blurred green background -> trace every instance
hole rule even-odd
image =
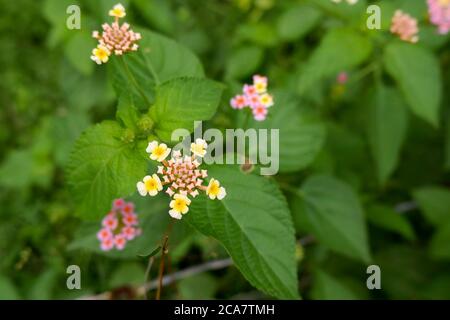
[[[428,21],[425,0],[389,1],[387,8],[403,7],[420,20],[422,46],[433,52],[441,68],[443,93],[438,127],[433,127],[411,113],[398,165],[392,177],[382,187],[378,185],[364,122],[368,115],[365,96],[374,84],[365,78],[371,69],[341,70],[349,72],[350,80],[347,85],[337,85],[334,75],[315,84],[302,93],[298,85],[309,57],[328,30],[344,25],[362,31],[365,37],[378,38],[364,31],[366,0],[354,7],[332,5],[326,0],[308,1],[282,0],[185,0],[121,0],[127,9],[126,21],[135,26],[144,26],[173,38],[188,47],[200,57],[207,76],[228,84],[228,98],[255,73],[266,74],[275,88],[281,88],[319,110],[328,132],[325,145],[309,169],[280,177],[285,181],[296,183],[312,172],[329,172],[354,187],[365,205],[373,256],[382,269],[382,290],[369,291],[366,287],[366,266],[331,252],[302,228],[302,214],[287,191],[299,239],[298,256],[300,294],[306,299],[361,299],[376,298],[399,299],[450,299],[450,198],[448,169],[450,165],[450,128],[449,124],[450,72],[449,36],[437,36]],[[112,290],[117,298],[138,298],[130,288],[143,283],[146,261],[132,254],[109,257],[98,252],[84,250],[84,241],[93,241],[98,223],[86,227],[74,214],[74,205],[65,184],[64,172],[74,140],[91,124],[115,116],[115,96],[103,67],[99,68],[88,58],[96,42],[91,37],[91,30],[98,30],[116,0],[90,0],[1,1],[2,15],[0,22],[0,204],[0,299],[69,299]],[[182,279],[164,290],[163,298],[268,298],[251,287],[234,266]],[[213,259],[227,258],[227,254],[218,243],[182,225],[173,241],[172,272]],[[145,200],[135,197],[139,214],[149,215],[156,244],[167,224],[165,209],[157,201],[145,207]],[[80,265],[82,272],[82,291],[66,289],[66,267],[72,264]],[[81,30],[68,30],[66,9],[72,3],[81,7]],[[234,114],[225,102],[215,121],[233,124]],[[80,230],[93,230],[86,238],[79,234]],[[384,34],[389,18],[387,13],[383,18]],[[374,48],[373,56],[382,54]]]

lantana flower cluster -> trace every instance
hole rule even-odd
[[[103,31],[101,33],[98,31],[93,31],[92,36],[99,41],[96,48],[93,49],[91,59],[98,64],[106,63],[108,61],[111,54],[119,55],[119,56],[131,51],[136,51],[138,47],[137,41],[141,39],[140,33],[136,33],[130,29],[130,25],[127,23],[120,24],[118,20],[126,16],[125,8],[120,4],[116,4],[109,12],[110,16],[114,17],[115,21],[111,24],[105,23],[102,26]]]
[[[413,43],[416,43],[419,39],[418,35],[419,31],[418,24],[417,20],[409,15],[400,10],[396,10],[396,11],[392,19],[390,31],[398,36],[401,40]]]
[[[108,251],[113,249],[122,250],[125,248],[127,242],[134,239],[141,234],[141,229],[138,227],[139,223],[137,214],[135,212],[134,204],[131,202],[127,202],[120,198],[114,200],[112,206],[111,211],[102,219],[102,227],[96,235],[100,242],[100,248],[104,251]]]
[[[208,172],[204,169],[200,169],[200,160],[206,155],[207,143],[202,139],[196,139],[195,143],[191,143],[191,156],[187,155],[183,156],[179,150],[173,150],[171,160],[165,160],[171,152],[171,148],[168,148],[166,144],[155,141],[150,142],[146,150],[149,155],[150,159],[162,163],[158,167],[157,173],[145,176],[142,181],[137,182],[137,190],[141,196],[155,196],[166,187],[165,191],[172,199],[169,204],[169,215],[176,219],[181,219],[183,215],[188,212],[191,199],[199,195],[199,191],[203,191],[212,200],[217,199],[221,200],[226,196],[226,192],[225,188],[221,186],[218,180],[211,178],[208,185],[203,185],[204,179],[208,177]]]
[[[441,34],[447,34],[450,30],[450,0],[427,0],[428,6],[428,11],[430,16],[430,20],[432,24],[438,26],[438,32]]]
[[[268,112],[268,108],[274,105],[273,97],[267,92],[268,82],[268,78],[263,76],[257,75],[253,75],[253,84],[251,85],[245,84],[243,87],[243,93],[232,98],[230,102],[232,108],[237,109],[242,109],[246,107],[251,108],[254,119],[258,121],[262,121],[266,119]]]

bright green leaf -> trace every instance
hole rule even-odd
[[[154,105],[150,108],[150,115],[155,123],[154,130],[159,137],[166,142],[170,141],[173,130],[183,128],[188,129],[191,133],[194,129],[194,121],[201,121],[210,119],[215,113],[220,101],[223,90],[221,84],[205,78],[178,78],[162,84],[156,88],[156,97]]]
[[[288,10],[281,15],[277,23],[277,28],[279,36],[284,40],[291,41],[297,40],[301,38],[307,34],[320,20],[321,16],[321,12],[314,7],[309,5],[301,4]]]
[[[280,298],[298,298],[297,279],[295,256],[295,244],[294,231],[290,214],[285,199],[274,182],[264,177],[241,173],[237,166],[223,166],[219,167],[209,167],[208,172],[209,176],[219,180],[227,191],[227,195],[222,201],[212,200],[203,195],[197,198],[192,202],[190,211],[184,218],[202,233],[212,236],[221,242],[232,257],[233,261],[249,282],[257,288],[273,296]]]
[[[126,143],[121,140],[122,129],[116,122],[106,121],[89,129],[79,138],[71,155],[68,167],[68,182],[80,216],[85,218],[96,219],[103,216],[110,208],[113,199],[131,194],[136,189],[136,184],[145,174],[147,163],[136,148],[136,144]]]
[[[228,60],[226,67],[226,79],[241,79],[249,76],[256,72],[262,62],[264,55],[264,51],[260,48],[256,46],[247,46],[249,45],[234,50]]]
[[[353,300],[358,299],[355,293],[348,288],[338,279],[334,277],[329,274],[319,270],[314,273],[314,281],[312,291],[312,295],[313,299],[322,300]]]

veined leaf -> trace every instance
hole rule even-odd
[[[208,120],[214,115],[219,104],[223,89],[220,84],[211,80],[204,78],[178,78],[164,83],[156,88],[156,97],[155,102],[150,111],[150,116],[155,122],[154,130],[159,137],[166,142],[170,142],[172,131],[176,129],[183,128],[188,129],[191,133],[194,129],[194,121]]]
[[[188,76],[204,77],[203,67],[197,57],[187,48],[170,39],[158,34],[145,29],[141,29],[137,28],[136,31],[141,33],[142,38],[139,42],[139,51],[119,57],[114,57],[111,62],[113,85],[119,97],[123,92],[131,92],[135,98],[135,102],[144,109],[149,107],[147,101],[152,103],[154,99],[154,87],[173,78]]]
[[[290,172],[303,169],[313,162],[318,153],[322,148],[325,138],[325,126],[319,121],[308,115],[306,111],[302,111],[299,107],[296,98],[284,92],[275,92],[274,97],[275,105],[270,108],[268,118],[262,122],[252,121],[251,127],[258,129],[279,129],[279,154],[274,154],[268,153],[273,158],[279,157],[280,172]],[[266,146],[260,144],[257,150],[259,154],[271,149],[271,143]]]
[[[381,184],[384,184],[397,165],[402,144],[405,138],[407,126],[407,113],[402,100],[395,89],[385,87],[380,84],[375,90],[371,100],[372,102],[369,109],[368,132],[369,143],[376,164],[378,179]]]
[[[301,191],[302,197],[301,202],[295,205],[303,205],[306,218],[311,229],[309,231],[315,235],[321,243],[333,250],[344,255],[366,262],[370,262],[370,257],[367,234],[363,211],[361,205],[357,196],[350,186],[343,182],[331,177],[323,175],[316,175],[308,178],[302,186]]]
[[[442,96],[442,89],[440,68],[439,63],[434,55],[426,49],[419,46],[403,43],[396,42],[386,46],[384,54],[384,64],[387,71],[396,81],[413,113],[435,126],[438,126],[439,109]]]
[[[285,200],[275,183],[264,177],[253,175],[246,175],[240,172],[237,166],[208,167],[209,176],[219,180],[227,191],[227,195],[222,201],[216,200],[211,200],[204,195],[197,198],[191,203],[191,211],[184,218],[202,233],[212,236],[221,242],[232,257],[233,261],[249,282],[257,288],[273,296],[280,298],[298,298],[297,279],[295,256],[295,240],[291,217]]]
[[[84,218],[96,219],[105,215],[110,208],[112,200],[118,197],[123,197],[133,192],[138,181],[144,176],[147,166],[147,162],[136,149],[136,144],[122,142],[120,138],[123,129],[114,121],[105,121],[84,132],[78,140],[71,155],[68,167],[68,182],[71,189],[71,193],[76,203],[79,215]]]

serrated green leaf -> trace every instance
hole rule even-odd
[[[227,195],[222,201],[212,200],[203,195],[197,198],[192,202],[190,212],[185,216],[186,220],[201,232],[215,238],[221,242],[229,253],[236,265],[250,283],[257,288],[273,296],[280,298],[298,298],[297,279],[295,256],[295,244],[294,231],[290,214],[285,199],[273,181],[260,176],[242,174],[237,166],[216,166],[208,168],[208,175],[220,181],[227,191]]]
[[[441,101],[442,95],[441,73],[439,63],[435,56],[427,49],[411,44],[394,42],[390,44],[385,48],[384,55],[384,63],[386,70],[396,81],[413,113],[425,120],[434,126],[438,126],[439,109]]]
[[[400,151],[405,138],[407,126],[407,114],[406,109],[401,98],[395,89],[390,88],[380,85],[375,88],[374,93],[371,97],[371,102],[369,111],[368,124],[367,128],[368,132],[369,143],[375,162],[377,170],[377,174],[380,184],[384,184],[388,178],[395,169],[398,163]]]
[[[312,163],[324,144],[325,136],[325,127],[320,121],[309,116],[306,110],[301,110],[295,97],[285,92],[274,92],[274,106],[270,108],[268,117],[264,122],[251,121],[251,127],[257,129],[279,129],[279,154],[272,154],[269,152],[273,158],[279,157],[280,172],[290,172],[303,169]],[[265,146],[258,145],[258,153],[270,151],[271,145]]]
[[[163,141],[170,142],[173,130],[183,128],[188,129],[191,133],[194,129],[194,121],[201,121],[210,119],[215,113],[220,101],[223,89],[220,84],[211,80],[204,78],[178,78],[164,83],[156,88],[156,97],[155,102],[149,113],[155,124],[154,128],[155,132]]]
[[[450,190],[441,187],[435,186],[429,186],[420,188],[413,191],[413,197],[414,197],[426,218],[429,222],[437,226],[450,221]]]
[[[170,39],[158,34],[145,29],[136,28],[136,32],[141,32],[142,39],[139,42],[139,49],[137,52],[128,54],[121,57],[114,57],[109,65],[111,66],[111,73],[114,88],[119,96],[125,92],[131,92],[135,98],[135,102],[139,105],[146,105],[147,101],[152,102],[154,98],[154,87],[171,79],[188,76],[204,77],[203,67],[197,57],[187,48]],[[134,80],[130,78],[130,72]],[[145,94],[145,99],[141,96]]]
[[[87,219],[97,219],[105,215],[110,208],[113,199],[131,194],[136,189],[136,182],[144,177],[147,166],[146,160],[142,157],[134,144],[121,141],[122,128],[114,121],[105,121],[84,132],[77,142],[71,155],[68,167],[68,182],[80,216]]]
[[[302,201],[308,222],[311,228],[310,232],[314,234],[322,244],[337,252],[350,257],[355,258],[367,263],[371,259],[369,251],[368,239],[367,234],[363,211],[358,197],[349,185],[333,177],[324,175],[316,175],[308,178],[303,184],[301,189]]]
[[[333,29],[323,38],[320,44],[305,64],[299,82],[299,91],[302,95],[319,81],[327,77],[334,76],[344,70],[348,70],[359,65],[369,57],[372,50],[372,43],[365,37],[356,32],[349,29]]]

